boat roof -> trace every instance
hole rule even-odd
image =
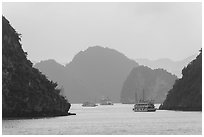
[[[137,102],[139,103],[134,103],[137,104],[154,104],[150,102]]]

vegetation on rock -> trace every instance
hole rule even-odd
[[[48,80],[45,75],[41,74],[38,69],[32,67],[32,63],[27,59],[27,53],[23,51],[20,41],[21,39],[19,34],[15,30],[9,23],[9,22],[6,18],[2,16],[2,117],[32,117],[51,116],[68,115],[68,111],[71,105],[64,97],[60,95],[60,89],[56,89],[57,83]]]
[[[160,107],[160,109],[173,110],[200,111],[202,110],[202,50],[200,50],[200,54],[196,57],[196,59],[189,63],[187,67],[185,67],[182,71],[183,77],[175,82],[173,89],[171,89],[168,93],[166,100],[164,102]]]

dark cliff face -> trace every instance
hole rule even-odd
[[[201,111],[202,109],[202,50],[199,55],[196,58],[196,59],[189,63],[187,67],[185,67],[182,71],[183,77],[175,82],[173,89],[171,89],[168,93],[167,97],[163,104],[163,105],[160,106],[160,109],[175,110],[184,110],[195,111],[193,110]]]
[[[43,71],[43,67],[47,66],[45,62],[37,63],[35,66],[50,78],[58,83],[63,86],[64,90],[64,94],[70,98],[70,102],[75,103],[81,103],[85,101],[99,101],[103,96],[107,96],[114,102],[120,102],[120,93],[122,86],[124,80],[131,70],[133,68],[139,66],[135,61],[131,60],[119,52],[115,50],[109,48],[105,48],[98,46],[90,47],[87,50],[79,52],[73,59],[71,62],[64,67],[65,71],[62,73],[63,77],[58,77],[59,73],[56,73],[57,70],[61,70],[59,68],[53,69],[46,67],[50,70]],[[56,64],[51,66],[58,66]]]
[[[174,83],[177,78],[175,75],[173,75],[162,69],[157,69],[153,70],[147,67],[143,66],[140,66],[135,68],[131,71],[123,85],[121,93],[121,102],[124,103],[135,103],[135,100],[138,100],[143,99],[143,89],[144,91],[144,99],[147,100],[154,100],[155,103],[162,103],[165,99],[168,91],[172,88]],[[135,95],[135,91],[136,93],[136,98]]]
[[[2,17],[2,111],[3,117],[27,117],[44,116],[48,116],[67,115],[70,105],[64,97],[59,95],[60,90],[56,89],[57,84],[51,81],[47,80],[46,76],[42,74],[36,69],[32,67],[32,63],[26,58],[27,53],[24,52],[21,46],[19,34],[11,27],[8,20],[4,17]]]

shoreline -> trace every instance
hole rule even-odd
[[[72,113],[68,112],[67,114],[61,115],[54,115],[40,116],[27,116],[13,117],[2,117],[2,120],[20,120],[35,119],[50,118],[58,117],[62,117],[67,116],[76,115],[76,113]]]

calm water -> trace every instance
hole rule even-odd
[[[155,112],[132,112],[133,104],[115,104],[112,106],[98,106],[94,108],[82,107],[81,108],[81,104],[73,104],[69,112],[77,113],[77,115],[61,117],[50,118],[22,120],[2,120],[2,133],[5,134],[72,134],[94,134],[98,135],[123,134],[143,134],[147,135],[160,134],[167,134],[165,135],[174,134],[202,134],[202,112],[190,112],[168,111],[158,110]]]

